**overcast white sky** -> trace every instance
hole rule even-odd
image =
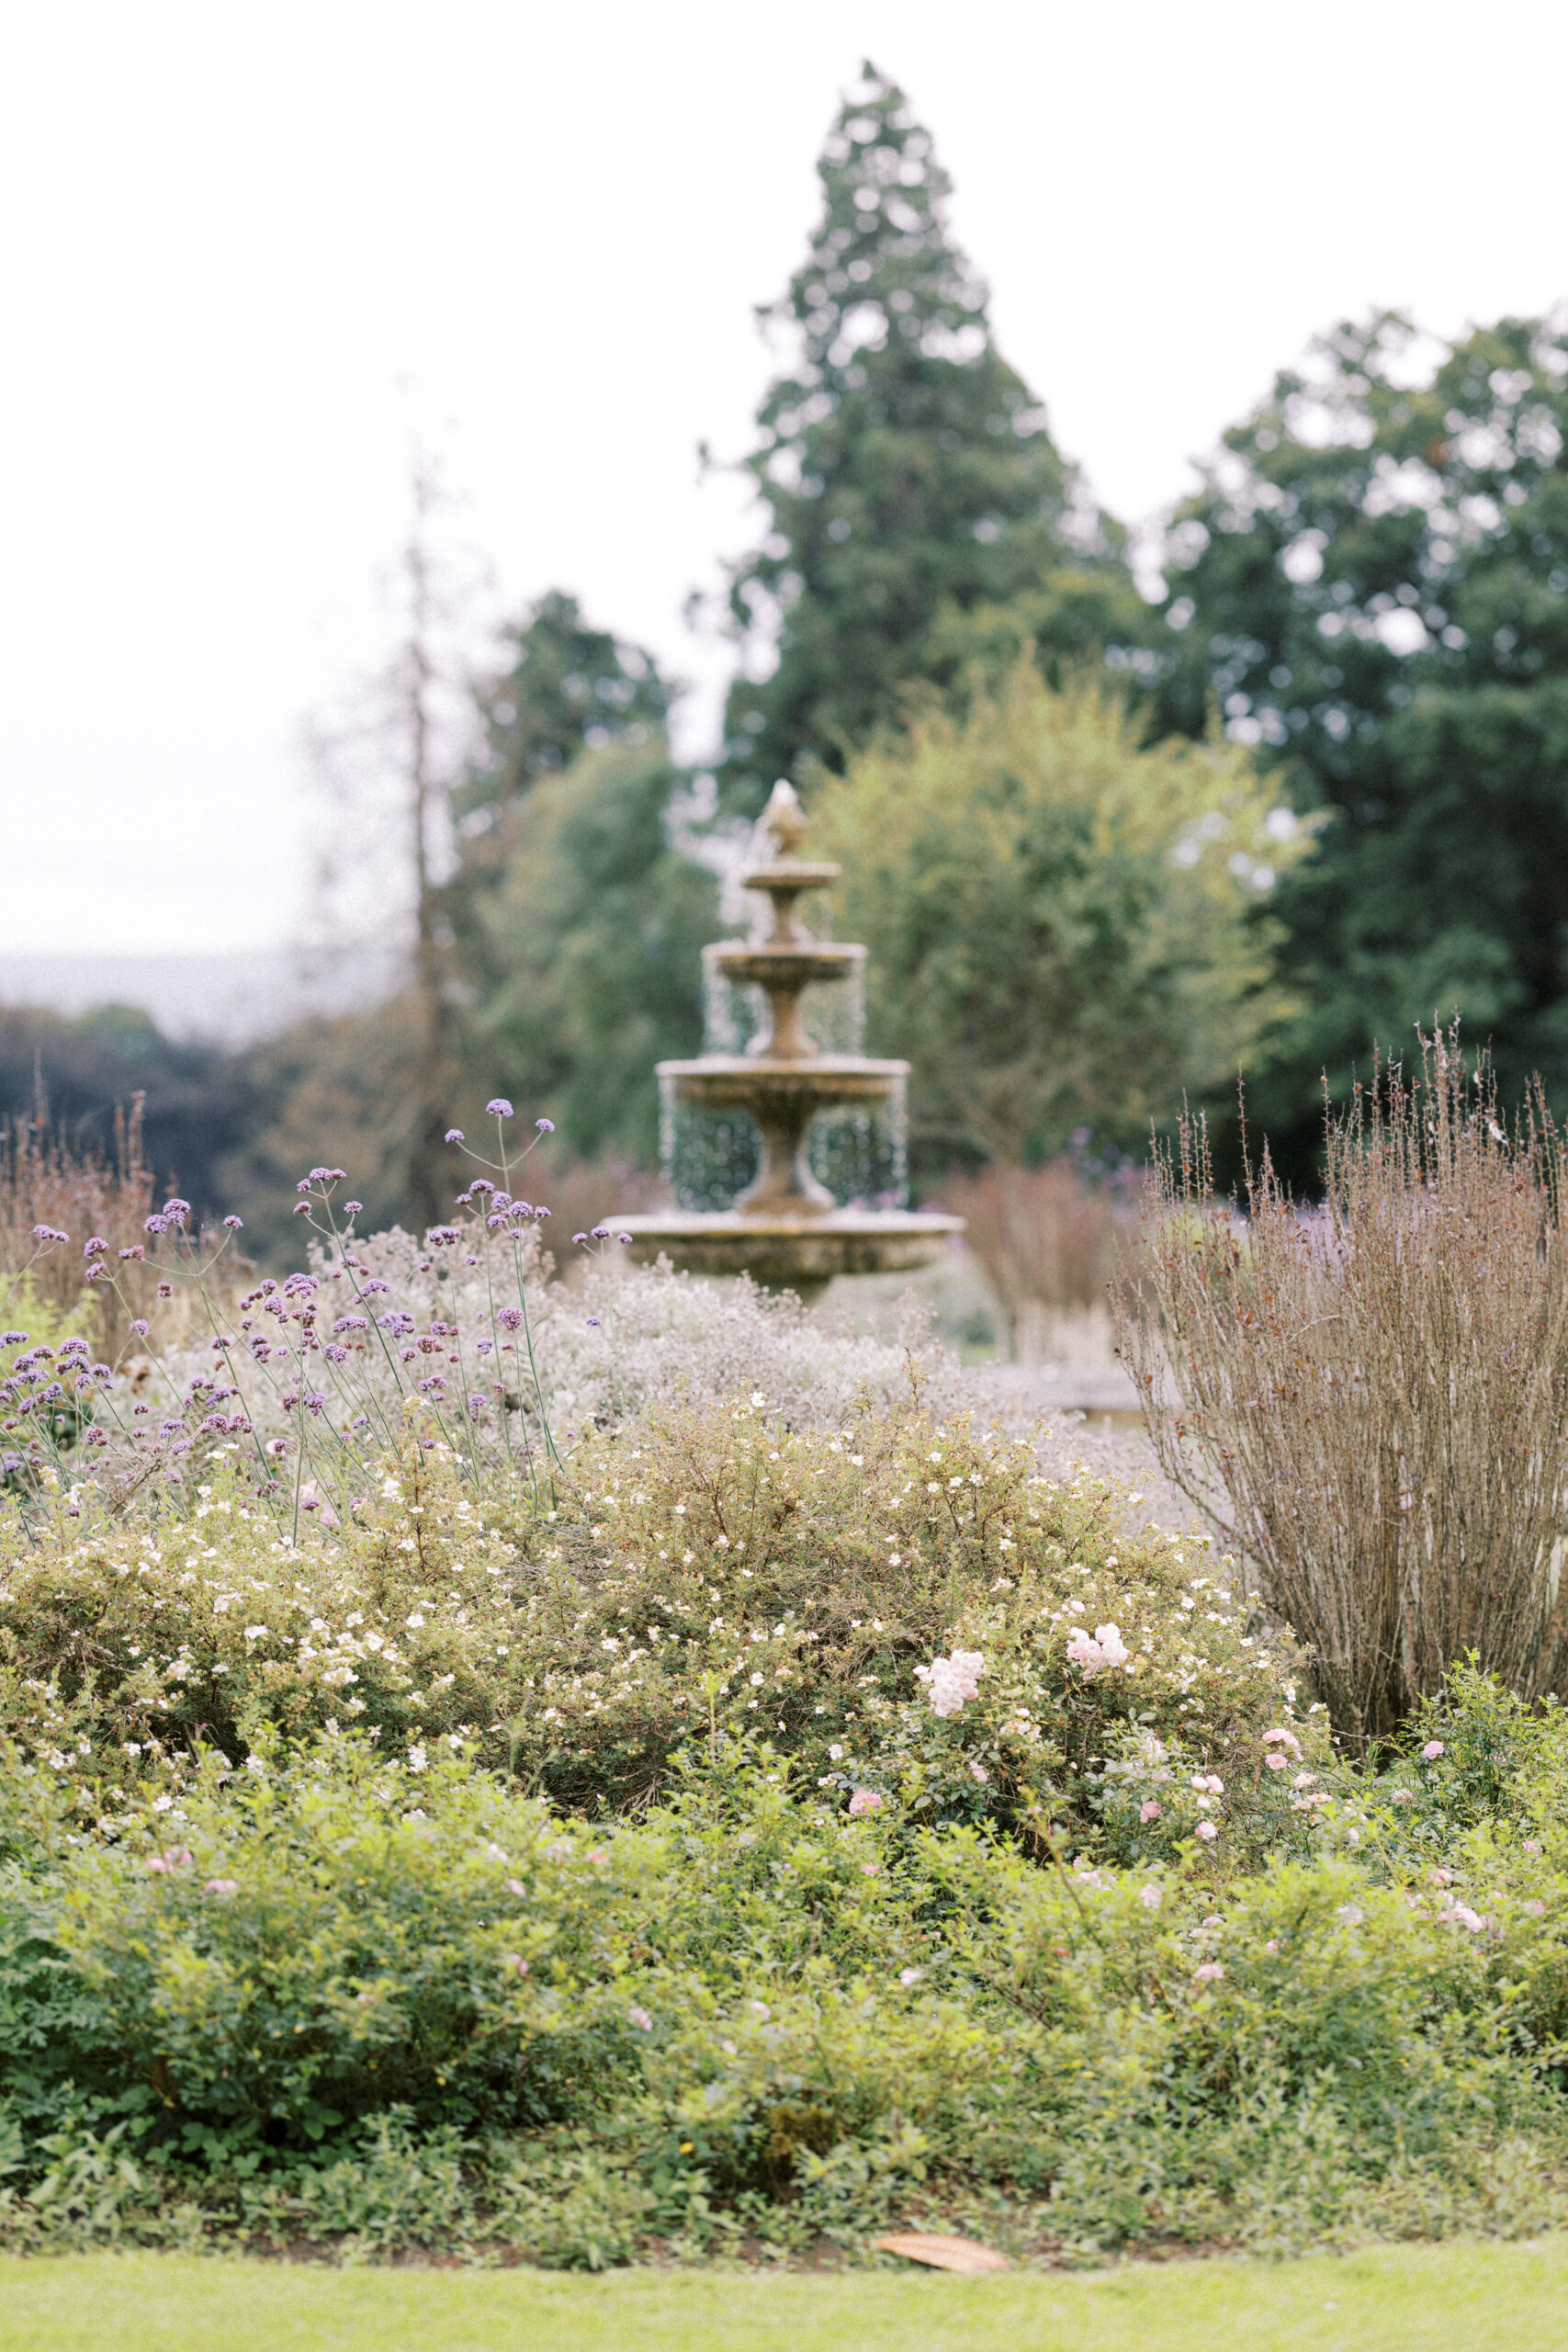
[[[680,607],[750,528],[733,485],[697,482],[694,444],[739,456],[770,363],[750,316],[797,265],[816,209],[814,158],[841,87],[867,52],[903,82],[956,183],[955,230],[992,285],[998,335],[1105,503],[1135,520],[1180,494],[1188,465],[1325,323],[1387,301],[1442,330],[1568,298],[1563,118],[1568,17],[1559,0],[1319,0],[1312,7],[1234,0],[1004,0],[601,1],[590,8],[517,0],[157,0],[13,7],[0,47],[0,403],[6,471],[0,603],[0,950],[209,949],[285,942],[300,917],[307,807],[298,726],[384,642],[375,582],[401,530],[407,379],[466,503],[457,531],[492,563],[497,611],[557,583],[707,687],[687,725],[695,749],[729,655],[687,634]]]

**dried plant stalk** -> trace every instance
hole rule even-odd
[[[137,1093],[128,1114],[117,1110],[113,1163],[96,1154],[80,1155],[49,1133],[41,1121],[19,1118],[0,1127],[0,1295],[10,1290],[11,1279],[27,1268],[35,1296],[68,1312],[88,1290],[83,1245],[95,1235],[107,1242],[117,1286],[97,1286],[94,1345],[114,1363],[130,1348],[131,1317],[156,1317],[163,1344],[179,1344],[207,1318],[189,1284],[176,1284],[175,1298],[160,1306],[155,1292],[168,1252],[149,1242],[143,1224],[153,1204],[154,1177],[142,1159],[141,1096]],[[39,1225],[66,1234],[68,1242],[42,1249],[33,1234]],[[146,1259],[121,1261],[119,1252],[141,1247]]]
[[[1118,1342],[1134,1374],[1161,1468],[1216,1527],[1245,1565],[1264,1604],[1313,1646],[1314,1678],[1337,1730],[1361,1747],[1386,1736],[1467,1653],[1529,1697],[1568,1690],[1567,1630],[1559,1586],[1568,1509],[1568,1161],[1538,1086],[1512,1136],[1505,1131],[1486,1067],[1466,1073],[1453,1032],[1424,1041],[1420,1078],[1383,1069],[1327,1126],[1325,1202],[1308,1210],[1292,1204],[1265,1157],[1247,1179],[1245,1218],[1216,1199],[1201,1123],[1183,1122],[1177,1152],[1156,1161],[1137,1270],[1144,1317],[1118,1306]]]
[[[939,1195],[941,1206],[965,1218],[967,1244],[980,1263],[1008,1319],[1009,1355],[1019,1356],[1021,1329],[1031,1307],[1046,1310],[1100,1304],[1115,1272],[1119,1244],[1136,1227],[1135,1187],[1117,1178],[1104,1185],[1088,1185],[1069,1160],[1061,1159],[1035,1169],[995,1161],[973,1176],[949,1178]]]

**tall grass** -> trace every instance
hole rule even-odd
[[[1073,1308],[1103,1307],[1107,1286],[1115,1277],[1119,1249],[1136,1231],[1138,1179],[1115,1170],[1104,1182],[1089,1182],[1071,1159],[1064,1157],[1035,1169],[995,1161],[972,1176],[950,1178],[941,1192],[941,1206],[965,1218],[967,1244],[980,1263],[1006,1317],[1008,1354],[1013,1360],[1029,1357],[1051,1315]]]
[[[1216,1197],[1201,1123],[1184,1122],[1176,1150],[1155,1164],[1140,1270],[1147,1317],[1120,1309],[1119,1342],[1136,1376],[1161,1469],[1205,1512],[1250,1566],[1261,1600],[1313,1646],[1314,1678],[1339,1732],[1361,1747],[1385,1738],[1467,1654],[1528,1697],[1568,1691],[1568,1623],[1560,1578],[1568,1519],[1568,1161],[1538,1089],[1510,1134],[1486,1067],[1466,1071],[1454,1034],[1425,1040],[1419,1076],[1382,1068],[1327,1125],[1325,1202],[1312,1210],[1292,1202],[1265,1155],[1247,1176],[1243,1217]]]

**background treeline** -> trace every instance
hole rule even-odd
[[[994,345],[985,288],[945,226],[946,177],[899,91],[871,67],[823,147],[821,222],[774,316],[795,355],[763,399],[749,469],[768,528],[730,578],[723,616],[738,646],[720,756],[695,780],[672,761],[664,729],[679,684],[557,591],[522,615],[488,673],[470,682],[468,750],[437,782],[446,857],[424,866],[430,778],[419,782],[418,940],[406,994],[372,1012],[306,1023],[242,1056],[173,1046],[141,1016],[112,1010],[74,1022],[15,1012],[0,1021],[0,1104],[24,1114],[42,1101],[75,1141],[107,1143],[115,1102],[143,1089],[147,1157],[206,1209],[238,1207],[258,1247],[281,1246],[294,1176],[321,1159],[349,1168],[371,1224],[441,1213],[441,1129],[496,1090],[556,1123],[552,1180],[583,1210],[608,1208],[657,1159],[656,1058],[696,1050],[703,1027],[698,947],[720,929],[716,844],[787,774],[815,807],[821,842],[850,866],[835,922],[873,949],[872,1046],[915,1058],[911,1159],[918,1193],[1094,1148],[1110,1165],[1188,1100],[1224,1109],[1245,1068],[1250,1113],[1293,1182],[1314,1182],[1325,1076],[1339,1100],[1381,1048],[1408,1052],[1416,1024],[1461,1012],[1471,1042],[1490,1043],[1506,1092],[1539,1069],[1554,1102],[1568,1102],[1568,349],[1561,319],[1505,319],[1440,346],[1393,314],[1335,328],[1224,441],[1163,531],[1158,594],[1139,593],[1128,538],[1055,446],[1043,406]]]

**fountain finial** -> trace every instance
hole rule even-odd
[[[792,785],[784,778],[776,781],[761,818],[762,831],[771,839],[778,857],[787,859],[796,856],[807,830],[807,819]]]

